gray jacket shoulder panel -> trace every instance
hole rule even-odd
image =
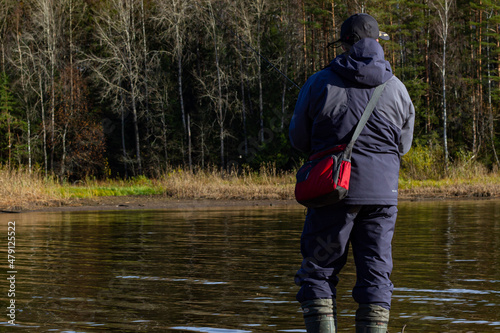
[[[413,137],[413,132],[415,111],[412,101],[404,84],[395,76],[387,81],[387,84],[377,104],[377,112],[380,114],[396,127],[401,130],[401,141],[399,147],[400,154],[405,154],[409,151]]]
[[[294,113],[289,126],[289,137],[293,147],[303,152],[311,152],[311,146],[312,128],[316,128],[316,124],[326,120],[329,121],[334,114],[346,109],[346,103],[338,103],[347,99],[345,89],[337,89],[345,87],[341,78],[329,68],[325,69],[312,75],[307,81],[300,91],[296,104]]]

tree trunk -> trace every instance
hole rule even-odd
[[[120,96],[121,104],[120,102],[121,116],[121,137],[122,149],[122,153],[124,164],[124,168],[125,178],[128,178],[128,159],[126,150],[125,133],[125,101],[123,91],[120,91]]]
[[[183,141],[187,141],[187,129],[185,112],[183,95],[182,76],[182,61],[180,53],[180,51],[179,50],[177,56],[178,78],[179,100],[180,104],[182,121],[184,136]],[[183,156],[185,156],[185,152],[183,150]]]
[[[496,151],[495,144],[494,118],[493,116],[492,93],[492,84],[490,68],[490,38],[488,34],[487,39],[486,56],[487,62],[486,67],[487,65],[488,87],[488,118],[490,139],[493,155],[496,161],[497,167],[500,167],[500,162]],[[486,26],[486,31],[489,31],[489,22],[490,18],[488,16]]]
[[[45,106],[44,95],[43,82],[43,78],[40,67],[38,70],[39,80],[39,93],[41,109],[43,138],[43,143],[44,165],[44,169],[45,177],[49,176],[48,175],[48,164],[47,141],[47,129],[45,117]]]
[[[221,78],[219,58],[218,50],[217,39],[215,32],[215,26],[214,29],[214,41],[215,57],[217,73],[218,91],[218,119],[220,130],[219,134],[220,144],[220,151],[221,171],[224,170],[225,165],[224,162],[224,121],[222,101],[222,89]]]
[[[127,71],[130,87],[130,94],[133,120],[135,145],[137,169],[139,175],[143,174],[140,143],[139,120],[137,107],[138,103],[137,99],[139,90],[138,83],[138,77],[139,75],[136,61],[133,64],[132,60],[135,56],[133,48],[133,44],[136,39],[135,35],[134,12],[133,1],[130,1],[129,5],[130,5],[128,13],[123,13],[124,16],[128,16],[125,20],[125,28],[124,32],[126,37],[126,43],[127,55],[126,59],[128,67]]]
[[[497,89],[500,90],[500,52],[498,52],[497,55],[497,74],[498,78],[497,81],[498,81],[497,85]],[[500,25],[497,24],[496,27],[496,35],[499,36],[500,36]],[[497,39],[496,47],[499,51],[500,49],[500,38]],[[495,16],[498,16],[498,12],[497,13],[496,11]]]
[[[141,157],[140,140],[139,128],[138,123],[138,119],[137,104],[136,97],[134,93],[132,93],[131,98],[132,107],[133,115],[133,121],[135,136],[136,159],[136,160],[138,167],[138,174],[141,175],[142,173],[142,161]],[[136,87],[132,86],[132,90],[136,89]]]
[[[247,134],[246,113],[245,97],[244,80],[244,76],[243,61],[242,56],[238,59],[240,59],[240,84],[242,99],[241,104],[242,102],[242,116],[243,126],[244,148],[244,156],[246,157],[248,154],[248,143]],[[243,49],[241,49],[241,43],[239,43],[240,49],[240,51],[243,55]]]
[[[260,57],[257,57],[258,61],[257,63],[258,69],[258,76],[259,98],[259,119],[260,123],[259,132],[259,140],[262,145],[264,141],[264,130],[263,97],[262,74],[262,62]],[[261,14],[260,9],[258,14],[257,31],[257,48],[259,55],[261,52]]]
[[[429,54],[430,34],[430,29],[429,24],[427,24],[425,34],[426,35],[425,42],[425,70],[426,94],[425,98],[426,104],[426,118],[425,132],[426,134],[430,133],[431,129],[431,109],[430,96],[431,92],[430,81],[430,65],[431,67]],[[430,16],[430,11],[428,8],[425,13],[426,19],[427,23]],[[428,7],[428,0],[425,0],[426,7]]]
[[[312,69],[312,73],[315,73],[317,70],[317,58],[316,53],[317,55],[316,48],[316,38],[317,40],[316,34],[316,30],[314,26],[315,24],[315,15],[311,13],[311,21],[312,25],[310,29],[311,31],[311,55]]]
[[[70,84],[70,89],[69,94],[70,100],[69,107],[69,111],[70,117],[73,113],[75,104],[74,101],[74,96],[73,63],[73,8],[73,4],[72,0],[69,0],[69,48],[70,70],[70,76],[69,80]],[[62,153],[60,171],[60,178],[63,178],[66,171],[66,160],[67,154],[66,139],[68,131],[69,119],[67,119],[67,122],[64,127],[62,138]]]
[[[284,127],[285,118],[286,110],[286,98],[287,82],[286,78],[283,77],[282,81],[283,81],[281,104],[282,114],[281,112],[281,117],[280,130],[283,131]]]
[[[335,9],[334,0],[331,0],[331,8],[332,26],[332,41],[336,40],[336,30],[335,13]],[[336,56],[336,48],[333,48],[334,52],[333,57],[334,59]],[[330,60],[329,58],[328,60]]]
[[[451,0],[442,0],[442,2],[437,0],[437,13],[440,19],[441,27],[440,36],[442,43],[442,61],[440,70],[442,79],[442,94],[443,124],[443,134],[444,156],[445,170],[448,171],[449,157],[448,147],[447,128],[447,120],[448,120],[446,99],[447,87],[446,83],[447,51],[447,42],[449,30],[449,19]]]
[[[49,57],[50,75],[49,79],[50,85],[50,104],[49,108],[50,118],[50,130],[51,134],[50,141],[51,146],[50,149],[50,169],[54,170],[55,139],[55,80],[56,58],[56,39],[57,33],[54,3],[50,0],[41,1],[44,23],[44,30],[47,48],[46,51]]]
[[[224,153],[225,155],[224,138],[225,135],[224,130],[224,115],[222,101],[222,88],[221,75],[219,53],[219,47],[217,38],[215,17],[213,11],[213,9],[210,5],[211,21],[211,26],[213,37],[216,70],[217,86],[218,93],[217,98],[213,98],[217,101],[216,103],[217,115],[217,119],[219,126],[220,155],[220,163],[221,173],[223,173],[225,168],[225,164]]]
[[[64,128],[64,129],[62,137],[62,151],[61,164],[60,173],[60,177],[62,180],[66,171],[65,167],[66,165],[66,153],[67,155],[66,146],[66,138],[68,130],[68,124],[66,124]]]
[[[442,59],[443,63],[442,74],[442,87],[443,119],[443,138],[444,144],[445,164],[445,168],[448,169],[449,154],[448,150],[447,127],[447,113],[446,94],[447,90],[446,89],[446,39],[443,42],[443,52]]]
[[[483,102],[482,69],[482,37],[483,31],[482,27],[483,23],[483,15],[482,10],[479,10],[479,20],[478,45],[479,45],[478,49],[478,53],[477,60],[478,58],[477,75],[478,80],[477,87],[477,97],[478,113],[477,122],[478,120],[477,128],[479,131],[478,136],[479,146],[481,145],[484,137],[483,120],[484,119],[483,114]],[[480,1],[480,6],[482,5],[482,1]]]
[[[473,156],[477,156],[477,135],[476,131],[477,127],[476,122],[477,122],[476,117],[477,109],[476,102],[476,98],[475,85],[472,85],[471,89],[470,98],[472,117],[472,152]],[[470,53],[472,68],[471,68],[473,79],[475,74],[473,69],[476,63],[474,46],[471,42],[470,47]],[[469,13],[470,17],[473,17],[473,10]],[[475,37],[473,33],[471,33],[471,39],[474,39]],[[471,23],[470,31],[473,31]]]
[[[141,10],[141,19],[143,47],[143,62],[144,70],[143,76],[144,84],[144,104],[146,118],[148,119],[147,130],[148,128],[148,133],[147,137],[149,137],[150,124],[149,103],[149,93],[148,70],[148,55],[147,42],[145,26],[145,17],[144,4],[144,0],[140,0]]]
[[[303,44],[304,64],[304,80],[307,80],[308,76],[308,65],[307,44],[307,36],[306,21],[305,0],[302,0],[302,11],[303,27],[302,31],[303,35]]]
[[[177,59],[178,75],[179,97],[184,136],[182,141],[187,144],[188,148],[187,156],[188,158],[188,166],[191,171],[192,168],[192,164],[191,147],[189,135],[190,130],[188,127],[185,109],[183,94],[182,66],[182,52],[183,46],[181,30],[183,22],[182,23],[184,11],[182,8],[178,8],[179,3],[175,0],[172,2],[173,6],[174,15],[177,17],[174,19],[175,25],[175,39],[176,41],[175,48]],[[185,161],[186,152],[184,151],[182,152],[184,161]]]
[[[167,139],[167,127],[166,114],[165,110],[168,105],[168,91],[169,90],[165,89],[165,100],[167,104],[166,106],[162,101],[161,107],[162,117],[162,134],[164,149],[165,169],[166,170],[168,170],[168,160]]]
[[[21,22],[20,11],[16,11],[15,24],[16,29],[15,32],[16,37],[17,49],[19,56],[20,76],[24,106],[26,109],[27,131],[27,140],[28,162],[28,168],[30,175],[32,171],[32,163],[31,140],[31,131],[30,108],[28,105],[27,81],[25,77],[25,71],[23,57],[23,53],[21,47],[21,42],[20,38],[21,34],[20,25]]]
[[[191,173],[193,172],[192,153],[192,148],[191,129],[191,122],[190,113],[187,113],[187,127],[188,143],[188,147],[189,169]]]

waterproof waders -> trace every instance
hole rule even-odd
[[[305,325],[308,333],[336,333],[337,320],[336,319],[336,305],[335,300],[329,299],[316,299],[307,301],[301,303]]]
[[[360,304],[358,309],[356,312],[356,333],[386,333],[388,325],[389,317],[389,310],[377,305],[371,304]]]

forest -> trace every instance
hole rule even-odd
[[[433,158],[445,174],[448,166],[458,160],[478,162],[488,170],[498,173],[500,137],[498,131],[500,87],[500,4],[494,0],[393,0],[389,1],[371,0],[191,0],[0,0],[1,71],[0,76],[0,164],[9,168],[21,167],[63,179],[76,180],[89,176],[100,178],[125,178],[142,175],[154,178],[173,167],[193,171],[216,167],[221,170],[256,169],[269,162],[279,170],[293,170],[306,157],[291,148],[288,139],[288,126],[299,90],[309,76],[328,65],[340,50],[326,45],[338,38],[342,22],[353,13],[365,12],[375,17],[392,39],[380,42],[395,74],[405,83],[416,108],[414,151],[422,154],[416,159]]]

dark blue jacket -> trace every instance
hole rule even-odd
[[[409,151],[413,137],[414,107],[403,83],[393,75],[389,64],[384,58],[383,49],[375,39],[365,38],[354,44],[350,51],[336,57],[327,68],[311,76],[301,90],[297,102],[289,130],[289,134],[292,146],[301,151],[312,154],[342,143],[348,143],[355,128],[376,86],[388,82],[370,118],[354,146],[352,156],[352,170],[349,193],[344,203],[360,205],[397,205],[398,180],[401,156]]]

